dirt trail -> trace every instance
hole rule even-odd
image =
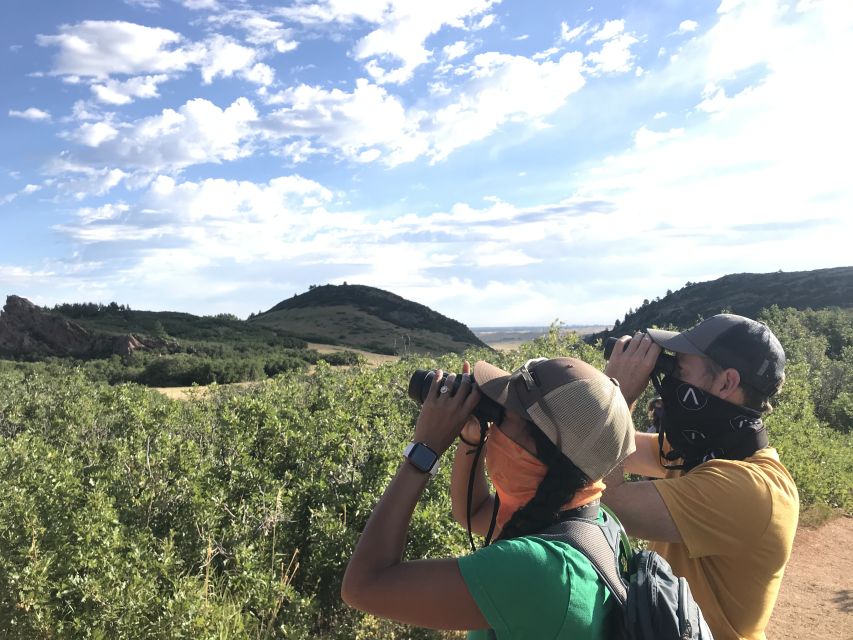
[[[787,567],[775,609],[766,632],[768,640],[853,640],[853,517],[839,517],[816,529],[800,528],[795,539],[792,557]]]

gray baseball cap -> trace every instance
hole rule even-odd
[[[742,383],[769,397],[778,391],[784,379],[784,368],[786,360],[783,348],[773,333],[765,324],[742,316],[731,314],[718,314],[704,320],[689,330],[680,333],[655,329],[647,329],[647,333],[657,345],[674,352],[705,356],[724,368],[733,368],[739,372]]]

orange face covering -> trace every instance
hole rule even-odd
[[[486,466],[491,480],[500,501],[496,522],[497,528],[501,529],[516,511],[529,502],[534,496],[539,485],[547,472],[547,467],[538,459],[525,449],[503,433],[499,427],[492,427],[489,432],[488,444],[486,448]],[[571,501],[562,506],[561,510],[574,509],[600,498],[605,487],[604,482],[600,479],[578,490]]]

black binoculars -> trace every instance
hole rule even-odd
[[[653,368],[652,375],[666,375],[673,374],[676,369],[676,356],[669,354],[662,351],[659,355]],[[614,336],[605,341],[603,350],[604,358],[608,361],[618,340]],[[630,345],[630,340],[624,343],[623,351]]]
[[[408,396],[418,404],[422,404],[426,399],[436,374],[435,370],[416,370],[411,377],[408,388]],[[485,394],[481,394],[481,398],[473,411],[473,415],[481,421],[500,423],[504,414],[504,408],[489,398]],[[457,391],[462,381],[462,374],[457,374],[453,386],[449,392],[453,394]],[[472,385],[476,383],[472,373],[470,377]]]

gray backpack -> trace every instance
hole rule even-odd
[[[619,616],[617,630],[611,637],[632,640],[714,640],[698,605],[693,598],[686,580],[674,575],[670,566],[658,553],[646,550],[632,551],[621,523],[609,510],[603,509],[604,522],[583,518],[569,518],[553,525],[536,537],[566,542],[583,554],[620,604],[623,615]]]

